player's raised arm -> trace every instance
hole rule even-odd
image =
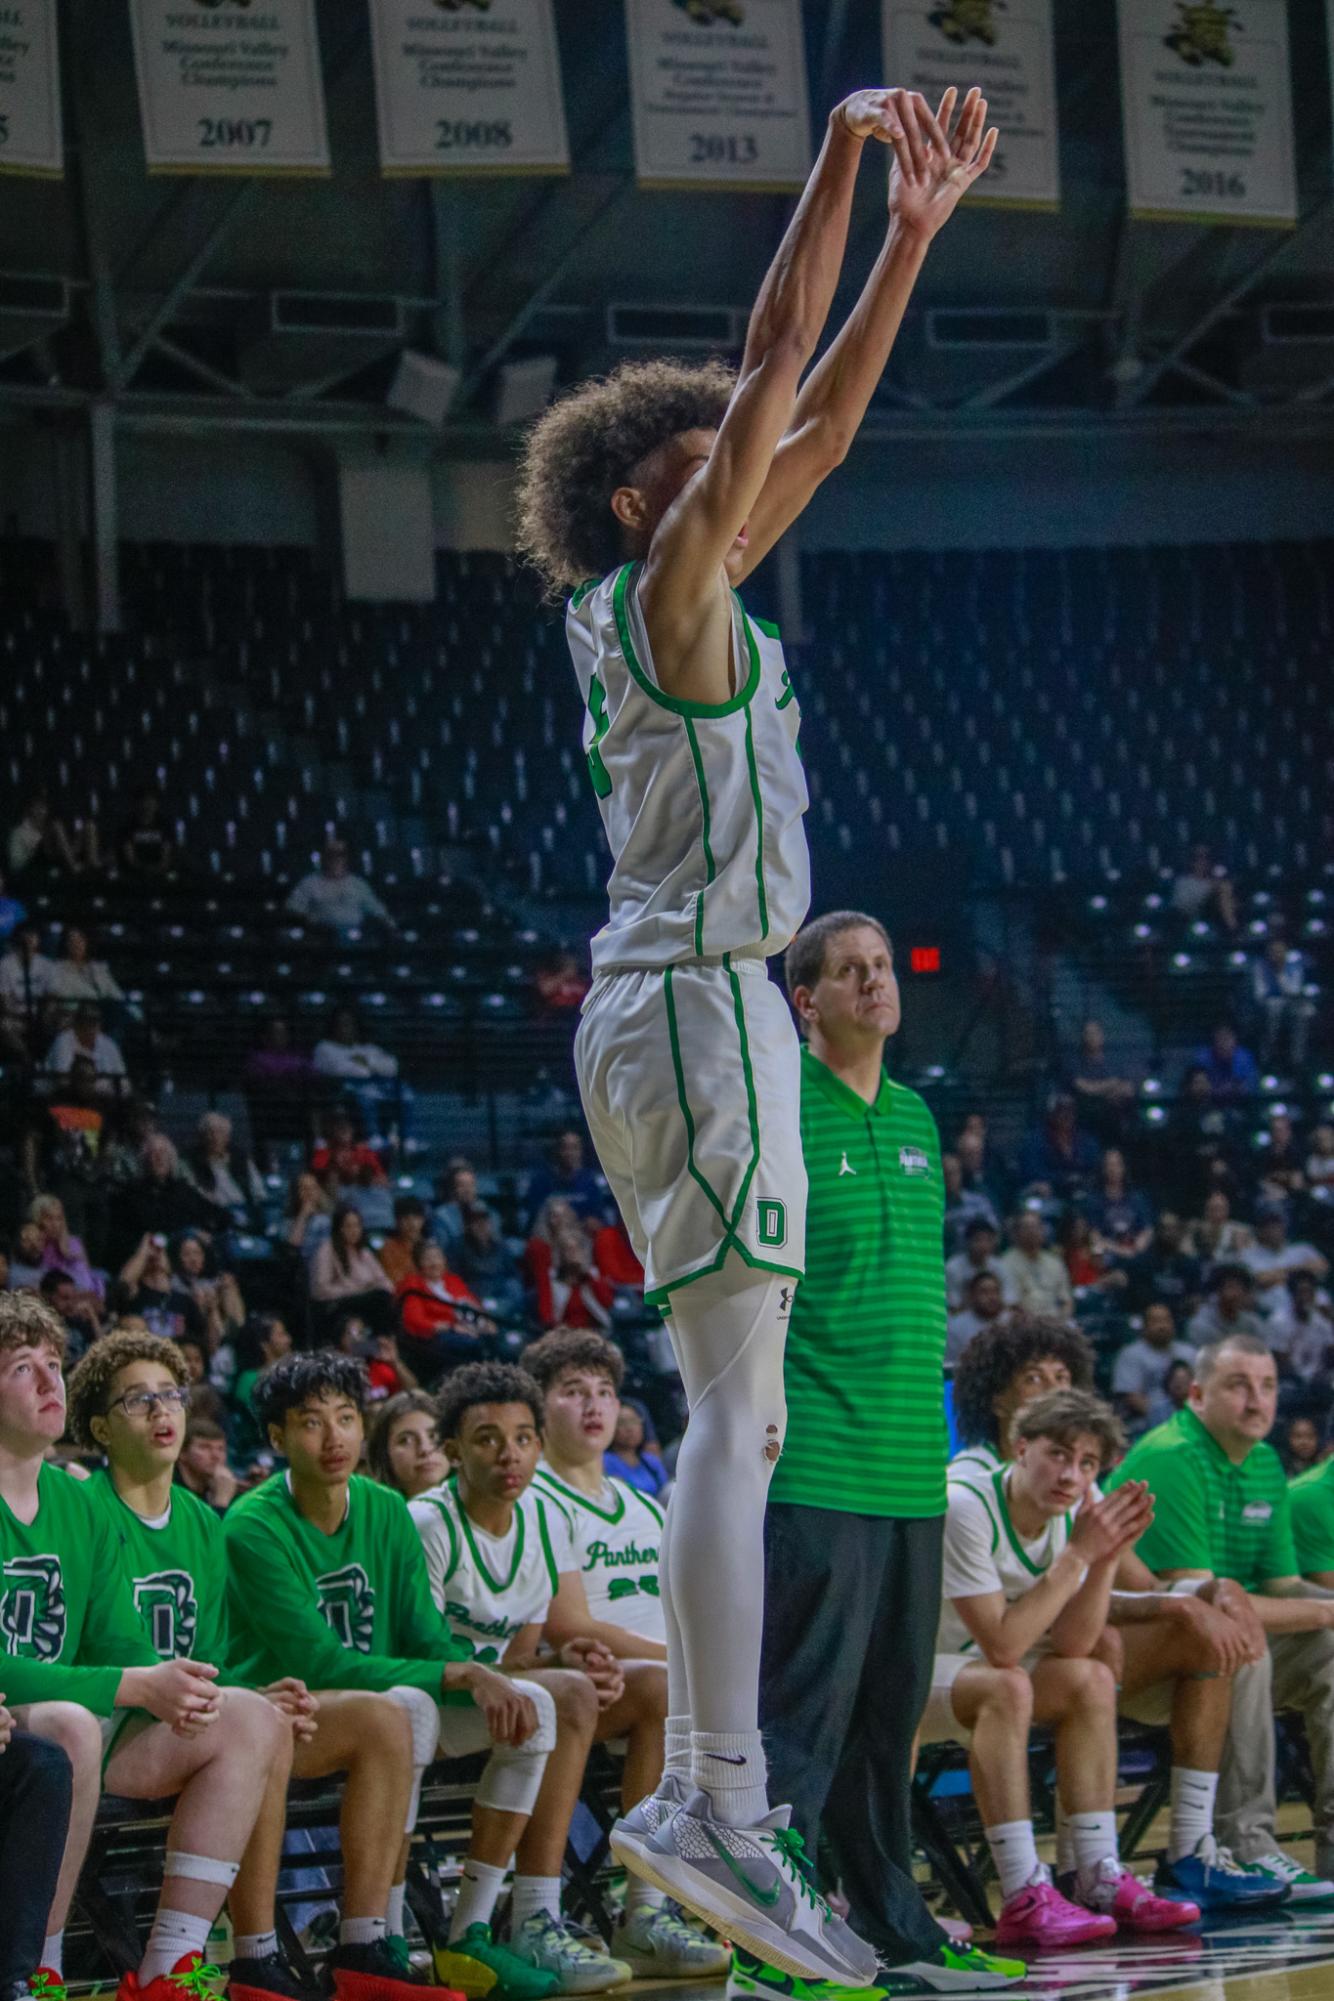
[[[716,600],[723,586],[722,568],[767,477],[775,448],[791,420],[800,379],[818,343],[836,287],[845,249],[854,186],[864,140],[872,135],[888,143],[898,129],[892,92],[858,91],[832,111],[821,152],[752,310],[738,381],[712,448],[672,503],[652,534],[639,594],[661,672],[670,681],[673,654],[689,649],[702,621],[703,606]],[[612,502],[629,528],[640,524],[624,512],[643,500],[633,489],[624,489]]]
[[[987,102],[976,88],[968,93],[956,119],[957,91],[947,90],[934,117],[918,93],[893,91],[895,160],[890,177],[887,232],[882,249],[853,312],[801,388],[792,417],[749,518],[747,548],[733,574],[738,581],[753,569],[807,504],[819,484],[845,457],[889,358],[932,239],[954,212],[960,198],[989,167],[999,135],[986,127]]]

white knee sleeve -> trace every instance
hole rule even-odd
[[[215,1858],[168,1850],[164,1859],[164,1876],[203,1882],[231,1890],[239,1872],[239,1862],[227,1862]]]
[[[514,1685],[533,1702],[538,1714],[538,1727],[531,1737],[520,1747],[497,1746],[488,1761],[476,1797],[479,1804],[500,1811],[524,1815],[531,1814],[539,1793],[547,1759],[556,1742],[556,1711],[553,1697],[544,1686],[518,1680]]]
[[[440,1709],[434,1698],[424,1690],[400,1685],[387,1691],[389,1699],[405,1710],[409,1716],[412,1738],[413,1783],[409,1803],[405,1831],[410,1834],[415,1828],[419,1809],[422,1778],[426,1769],[436,1757],[440,1735]]]

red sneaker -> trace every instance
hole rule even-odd
[[[67,2001],[67,1990],[64,1977],[49,1967],[39,1966],[28,1982],[29,1991],[36,2001]]]
[[[1053,1950],[1113,1937],[1117,1930],[1114,1918],[1094,1913],[1063,1898],[1044,1871],[1037,1879],[1021,1888],[1004,1903],[996,1927],[995,1944],[998,1948],[1029,1947],[1038,1950]]]
[[[364,1945],[338,1945],[330,1961],[335,2001],[466,2001],[466,1997],[457,1990],[425,1983],[414,1978],[405,1945],[401,1938],[383,1938]]]
[[[1157,1895],[1151,1887],[1137,1878],[1116,1859],[1109,1857],[1101,1863],[1089,1892],[1078,1897],[1078,1901],[1099,1914],[1111,1915],[1120,1929],[1147,1934],[1175,1930],[1199,1921],[1201,1913],[1199,1906],[1184,1900],[1177,1901]]]
[[[202,1954],[195,1952],[183,1956],[166,1974],[160,1975],[145,1985],[141,1985],[136,1971],[123,1975],[117,1987],[116,2001],[219,2001],[225,1989],[226,1973],[222,1968],[205,1961]]]

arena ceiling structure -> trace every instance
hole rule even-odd
[[[153,178],[145,171],[127,11],[117,0],[61,0],[67,168],[64,180],[0,180],[0,414],[84,412],[133,428],[422,433],[426,426],[386,401],[403,352],[427,356],[459,372],[447,418],[431,430],[432,450],[469,456],[512,450],[514,364],[543,362],[558,387],[636,352],[669,350],[682,338],[732,348],[791,203],[774,195],[644,190],[634,182],[622,0],[557,0],[572,171],[560,179],[382,179],[377,158],[369,26],[364,0],[317,0],[334,171],[328,180]],[[1289,0],[1300,218],[1295,229],[1265,230],[1130,219],[1127,208],[1112,0],[1055,0],[1063,205],[1052,215],[976,206],[936,246],[865,435],[1242,428],[1276,437],[1334,432],[1334,151],[1326,9],[1315,0]],[[872,0],[805,0],[807,61],[816,118],[849,87],[880,79],[879,10]],[[875,251],[883,208],[883,178],[874,167],[862,176],[840,306],[847,307]]]

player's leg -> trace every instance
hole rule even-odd
[[[1199,1919],[1199,1907],[1182,1899],[1161,1897],[1121,1865],[1114,1803],[1117,1775],[1116,1684],[1108,1665],[1096,1659],[1062,1659],[1048,1655],[1033,1666],[1034,1722],[1054,1729],[1058,1791],[1074,1853],[1074,1875],[1062,1883],[1072,1901],[1128,1930],[1156,1933],[1176,1929]]]
[[[113,1748],[106,1770],[106,1790],[134,1799],[177,1798],[169,1832],[161,1897],[138,1976],[138,1993],[146,1995],[156,1982],[162,1983],[151,2001],[171,2001],[173,1970],[201,1962],[210,1930],[231,1889],[262,1805],[270,1764],[290,1758],[290,1722],[261,1696],[245,1690],[223,1690],[216,1720],[193,1737],[182,1737],[159,1722],[131,1731]]]
[[[51,1935],[50,1918],[67,1844],[73,1788],[71,1760],[60,1746],[18,1730],[9,1737],[0,1766],[0,1896],[4,1898],[5,1918],[0,1925],[0,1995],[11,1996],[26,1989],[42,1964],[45,1943]]]
[[[73,1895],[88,1849],[101,1790],[101,1766],[104,1738],[99,1719],[78,1705],[61,1702],[29,1705],[14,1710],[16,1725],[68,1766],[69,1801],[65,1839],[39,1945],[41,1966],[60,1984],[63,1978],[63,1934]],[[6,1846],[15,1845],[26,1859],[27,1826],[17,1812],[11,1820]],[[22,1880],[27,1860],[22,1859],[15,1880],[5,1873],[3,1881]]]

